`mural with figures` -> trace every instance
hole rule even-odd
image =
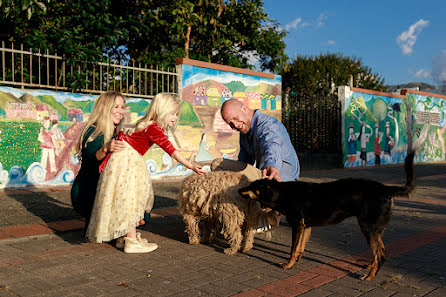
[[[42,90],[23,90],[7,87],[0,87],[0,187],[16,187],[30,185],[38,186],[68,184],[72,182],[79,169],[80,165],[73,152],[80,133],[92,109],[96,96],[63,92],[58,92]],[[144,157],[152,177],[171,176],[192,173],[180,164],[175,164],[167,153],[158,147],[153,146]],[[127,110],[125,116],[126,123],[133,123],[144,114],[150,104],[150,100],[140,99],[127,99]],[[170,135],[171,140],[175,143],[175,135]]]
[[[215,158],[236,158],[238,153],[238,141],[239,133],[233,131],[223,120],[220,113],[220,106],[228,99],[237,99],[251,109],[258,109],[281,120],[281,77],[276,75],[272,78],[268,78],[213,69],[183,64],[181,69],[182,75],[182,98],[184,107],[181,116],[179,126],[176,131],[176,136],[181,142],[180,144],[186,157],[193,161],[206,163],[211,161]]]
[[[445,114],[446,110],[445,99],[409,93],[405,95],[393,95],[389,93],[388,96],[362,92],[353,92],[345,100],[344,110],[345,114],[345,137],[344,141],[345,145],[344,166],[351,167],[402,163],[407,153],[407,117],[408,109],[414,120],[413,128],[414,132],[413,145],[417,151],[416,162],[425,162],[445,160],[445,148],[444,139],[446,135],[445,130]]]
[[[415,133],[418,140],[416,143],[417,145],[418,155],[417,157],[418,161],[444,161],[446,158],[446,148],[445,144],[446,132],[446,96],[441,96],[444,98],[440,98],[434,94],[431,96],[407,93],[407,98],[415,107],[415,111],[414,115],[415,119]]]

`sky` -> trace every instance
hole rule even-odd
[[[426,0],[422,1],[404,0],[359,0],[354,1],[338,0],[264,0],[264,10],[272,20],[276,20],[288,33],[285,39],[286,47],[285,52],[291,58],[301,55],[306,56],[315,56],[328,53],[339,53],[345,56],[360,58],[363,64],[382,76],[386,85],[396,85],[411,82],[423,82],[439,86],[440,81],[446,81],[446,0]]]
[[[215,70],[216,69],[209,69],[203,68],[203,70],[195,71],[194,70],[195,67],[190,65],[184,64],[182,67],[182,83],[183,87],[188,86],[197,82],[211,79],[219,82],[224,84],[229,83],[233,81],[242,81],[245,86],[256,86],[262,83],[271,84],[273,85],[277,83],[281,84],[282,80],[280,76],[276,75],[274,79],[267,78],[263,78],[256,76],[242,74],[238,73]]]

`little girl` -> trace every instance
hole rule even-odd
[[[156,243],[149,243],[136,232],[136,228],[144,217],[144,213],[152,209],[154,197],[150,177],[143,156],[154,143],[158,145],[172,157],[187,167],[199,174],[205,173],[200,166],[191,163],[181,156],[166,136],[165,132],[173,131],[177,123],[181,106],[178,98],[166,93],[160,93],[155,96],[150,105],[147,114],[136,123],[133,130],[134,132],[129,135],[121,132],[118,138],[128,144],[125,150],[108,155],[101,165],[102,172],[98,183],[97,192],[90,221],[86,235],[87,239],[93,242],[105,242],[126,235],[124,239],[124,253],[140,253],[151,252],[157,248]]]

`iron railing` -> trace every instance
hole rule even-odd
[[[283,121],[289,132],[293,144],[298,152],[325,152],[332,153],[339,152],[340,144],[340,125],[341,115],[340,104],[336,95],[318,96],[310,96],[303,94],[292,94],[287,97],[287,108],[283,112]]]
[[[59,56],[55,54],[50,54],[48,50],[44,51],[24,48],[22,44],[18,50],[12,42],[9,48],[2,40],[0,51],[1,56],[0,63],[0,84],[16,86],[23,88],[36,88],[73,91],[84,93],[100,93],[110,90],[118,91],[129,97],[152,98],[159,92],[178,93],[178,74],[175,68],[168,68],[138,63],[131,60],[123,62],[119,61],[110,61],[90,63],[82,61],[77,61],[73,63],[67,61],[64,56]]]

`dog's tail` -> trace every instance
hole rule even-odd
[[[393,189],[395,189],[395,193],[394,194],[399,196],[408,197],[410,198],[413,193],[415,189],[415,182],[414,159],[415,153],[414,151],[410,151],[406,157],[404,166],[406,177],[406,182],[404,186],[402,187],[397,187]]]
[[[405,164],[406,182],[405,186],[408,190],[409,194],[411,194],[415,189],[415,179],[414,160],[415,151],[410,151],[407,156],[405,160]]]
[[[249,227],[254,230],[259,227],[264,227],[266,232],[265,231],[266,238],[265,238],[268,242],[271,238],[271,227],[279,226],[280,220],[280,214],[273,210],[266,210],[261,207],[259,202],[251,199],[247,199],[248,203],[248,216],[247,218]]]
[[[259,214],[259,226],[263,226],[263,227],[265,231],[265,239],[266,241],[270,241],[272,237],[272,227],[277,227],[280,223],[280,213],[276,211],[270,209],[268,210],[262,209],[262,210]]]

